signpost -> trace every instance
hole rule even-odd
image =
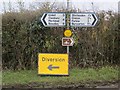
[[[38,57],[38,74],[43,75],[68,75],[68,54],[47,54],[43,53],[45,54],[41,53],[40,53]]]
[[[50,13],[44,13],[41,19],[42,22],[45,27],[64,27],[65,25],[65,13],[58,13],[52,12]]]
[[[74,42],[73,38],[64,38],[66,37],[62,38],[62,46],[73,46]]]
[[[80,13],[74,12],[76,13],[70,13],[69,8],[69,0],[67,0],[67,13],[58,12],[54,12],[44,13],[41,19],[42,22],[45,27],[66,27],[66,31],[65,29],[64,34],[65,37],[62,38],[62,46],[67,46],[67,54],[39,54],[38,60],[39,58],[38,65],[38,74],[43,75],[68,75],[68,67],[69,51],[69,46],[73,46],[74,42],[73,38],[71,38],[72,33],[70,29],[70,27],[94,27],[96,24],[98,20],[97,15],[96,17],[95,13]]]
[[[67,23],[66,24],[66,29],[68,29],[69,31],[70,27],[70,18],[69,7],[69,3],[70,5],[69,0],[67,0],[67,12],[66,17],[67,15],[66,19]],[[67,46],[67,52],[69,55],[69,46]]]
[[[98,20],[98,19],[95,13],[71,13],[70,16],[70,25],[74,27],[91,27],[95,26]]]

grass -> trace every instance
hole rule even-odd
[[[3,72],[2,76],[3,75],[2,79],[3,85],[9,85],[24,84],[33,83],[33,82],[35,83],[48,84],[53,86],[58,85],[64,85],[80,83],[92,82],[96,82],[103,81],[101,82],[109,81],[113,81],[118,80],[118,68],[116,67],[112,68],[114,67],[110,67],[106,66],[108,67],[103,67],[99,69],[94,69],[90,68],[82,69],[78,68],[70,69],[70,75],[68,76],[38,76],[37,72],[37,68],[36,70],[29,70],[13,71],[3,71]]]

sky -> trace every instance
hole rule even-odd
[[[83,11],[88,10],[86,11],[91,11],[96,10],[94,11],[101,10],[105,10],[106,11],[111,10],[115,12],[119,11],[118,10],[118,3],[120,0],[70,0],[71,4],[70,2],[71,7],[76,8],[78,8],[82,10]],[[51,3],[56,2],[65,2],[68,0],[21,0],[25,2],[26,7],[27,7],[29,3],[38,2],[43,2],[50,1]],[[8,1],[15,2],[19,1],[17,0],[0,0],[0,12],[4,11],[3,10],[3,1],[6,2],[10,2]],[[17,8],[17,6],[13,3],[12,2],[12,6],[15,8]],[[92,5],[93,2],[93,7]]]

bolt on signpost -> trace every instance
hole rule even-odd
[[[70,29],[70,25],[72,27],[94,27],[96,24],[98,20],[97,15],[96,17],[95,13],[90,13],[92,12],[87,13],[86,11],[86,13],[78,12],[74,13],[70,13],[69,6],[70,2],[71,1],[67,0],[67,11],[66,13],[62,12],[54,12],[44,13],[42,17],[41,16],[41,20],[44,26],[47,27],[65,27],[66,25],[66,30],[64,32],[64,36],[66,36],[62,38],[62,46],[67,46],[67,53],[65,54],[53,54],[49,53],[51,54],[42,53],[38,55],[38,74],[45,75],[69,75],[68,73],[68,69],[69,53],[69,46],[73,46],[74,42],[73,38],[71,38],[72,34],[72,33]]]

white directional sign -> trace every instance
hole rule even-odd
[[[71,13],[70,16],[70,25],[74,27],[91,27],[95,26],[98,20],[97,15],[96,17],[95,13]]]
[[[45,27],[61,27],[65,26],[65,13],[58,13],[52,12],[50,13],[44,13],[41,19],[42,22]]]
[[[68,38],[64,37],[63,39],[62,37],[62,46],[73,46],[74,42],[73,38]]]

